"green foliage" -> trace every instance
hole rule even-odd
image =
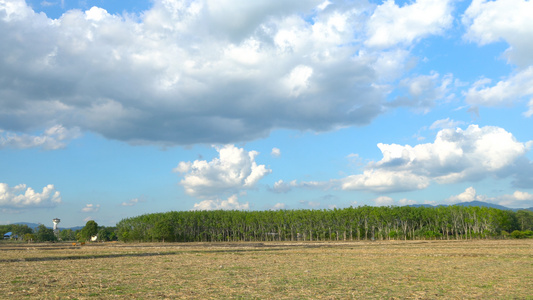
[[[116,229],[116,227],[107,227],[101,226],[103,227],[99,227],[97,235],[98,235],[98,240],[101,241],[110,241],[117,240]]]
[[[533,238],[533,231],[529,230],[523,231],[516,230],[512,232],[511,235],[512,238],[520,239],[527,238]]]
[[[57,240],[52,228],[48,228],[44,225],[42,224],[37,227],[35,234],[35,240],[38,242],[46,242],[50,241],[52,242]]]
[[[87,241],[91,239],[91,237],[97,235],[98,231],[98,224],[93,220],[89,220],[79,233],[77,236],[78,240],[80,240]]]
[[[121,220],[117,225],[117,236],[119,240],[127,242],[134,241],[170,241],[185,242],[202,241],[206,242],[223,241],[291,241],[299,240],[308,241],[322,240],[391,239],[413,240],[418,239],[458,239],[491,238],[520,229],[520,219],[515,212],[483,207],[473,207],[455,206],[430,208],[426,207],[364,207],[327,210],[290,210],[268,211],[189,211],[148,214]]]
[[[524,236],[522,232],[518,230],[515,230],[510,234],[512,238],[521,239],[519,238],[524,238]]]
[[[76,240],[76,236],[75,231],[74,231],[71,229],[64,229],[59,232],[59,238],[63,241],[72,241]]]
[[[529,230],[533,230],[533,213],[532,211],[524,210],[519,210],[516,214],[517,221],[520,226],[520,230],[522,231]]]
[[[34,234],[30,233],[26,233],[23,237],[23,240],[29,242],[34,241],[35,239],[35,238]]]

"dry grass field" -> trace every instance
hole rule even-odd
[[[27,299],[299,299],[533,299],[533,240],[477,241],[389,241],[385,242],[291,243],[178,243],[144,244],[102,243],[79,246],[64,243],[48,244],[24,244],[0,243],[0,298]]]

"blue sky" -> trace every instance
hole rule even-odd
[[[88,219],[109,227],[124,218],[147,213],[199,209],[318,209],[367,205],[448,204],[477,200],[518,208],[533,207],[533,118],[533,2],[524,0],[468,1],[436,0],[400,1],[244,1],[230,0],[76,1],[2,0],[0,10],[0,225],[24,221],[51,225],[52,218],[60,218],[62,227],[83,225]]]

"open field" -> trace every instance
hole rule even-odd
[[[0,243],[0,298],[27,299],[154,299],[366,299],[370,298],[401,299],[533,299],[533,240],[522,240],[348,242],[326,243],[307,242],[303,243],[191,243],[129,244],[117,243],[93,244],[80,247],[66,243],[46,244],[24,244]]]

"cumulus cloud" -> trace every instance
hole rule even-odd
[[[452,203],[470,202],[475,201],[484,201],[486,197],[480,196],[482,195],[477,195],[477,194],[476,190],[472,187],[468,187],[463,193],[453,196],[452,196],[447,199],[446,198],[447,202]]]
[[[138,15],[114,15],[101,8],[93,7],[85,11],[71,9],[55,20],[41,13],[35,13],[24,0],[8,0],[0,3],[0,54],[4,59],[0,60],[0,129],[11,133],[27,133],[48,128],[53,124],[60,124],[68,130],[93,131],[107,138],[134,143],[188,145],[197,143],[220,144],[239,142],[267,136],[271,130],[279,128],[322,131],[335,129],[341,126],[366,125],[383,112],[382,105],[387,94],[375,82],[380,81],[374,67],[381,54],[379,50],[361,51],[365,34],[363,26],[372,10],[372,6],[359,3],[340,3],[328,6],[321,1],[311,0],[289,3],[282,1],[195,1],[155,0],[152,7]],[[403,38],[402,43],[438,32],[441,26],[418,23],[413,27],[426,29]],[[435,5],[435,11],[449,8],[438,1],[424,6]]]
[[[70,139],[78,138],[81,134],[79,128],[75,127],[70,129],[65,128],[61,125],[57,125],[46,129],[41,135],[17,134],[11,132],[7,132],[0,129],[0,149],[5,148],[9,148],[22,149],[40,147],[45,150],[54,150],[64,148]]]
[[[233,145],[228,145],[215,148],[219,154],[219,158],[215,158],[211,161],[199,160],[192,162],[180,162],[174,171],[184,174],[180,184],[184,187],[187,194],[198,197],[211,197],[225,193],[234,193],[243,190],[254,188],[258,181],[271,172],[265,165],[258,165],[255,160],[256,157],[259,153],[255,151],[247,151],[242,148],[238,148]]]
[[[417,175],[410,171],[394,171],[375,169],[368,169],[370,170],[365,170],[363,174],[352,175],[340,180],[342,190],[365,190],[375,192],[394,192],[416,190],[425,188],[429,185],[430,181],[426,176]]]
[[[376,205],[377,206],[390,206],[394,204],[394,200],[390,197],[385,196],[381,196],[373,200],[373,201]]]
[[[194,204],[193,210],[247,210],[251,207],[248,202],[244,203],[239,203],[237,195],[232,195],[226,200],[205,200],[198,203]]]
[[[444,129],[439,131],[433,143],[420,144],[416,146],[378,143],[378,147],[382,153],[383,157],[380,161],[369,163],[362,174],[352,175],[338,181],[343,190],[366,190],[376,192],[390,192],[414,190],[426,188],[433,181],[440,183],[452,183],[462,181],[477,181],[490,176],[498,178],[515,178],[514,186],[522,186],[530,182],[532,176],[527,174],[531,169],[531,162],[524,156],[531,147],[531,142],[523,143],[517,141],[513,135],[502,128],[492,126],[480,127],[476,125],[471,125],[465,130],[460,128],[454,129]]]
[[[533,18],[531,18],[531,11],[533,11],[533,2],[524,0],[498,0],[494,1],[478,0],[473,0],[463,16],[463,22],[467,28],[465,38],[481,45],[502,41],[507,42],[510,46],[505,52],[508,61],[521,67],[527,66],[533,64],[533,41],[531,37],[533,34]]]
[[[445,29],[451,26],[453,20],[452,11],[453,10],[452,1],[446,0],[418,0],[412,3],[399,7],[394,0],[387,0],[376,8],[367,25],[369,38],[365,43],[370,46],[379,47],[390,47],[399,44],[409,44],[426,36],[443,33]]]
[[[7,208],[31,208],[54,207],[61,203],[62,199],[59,191],[56,191],[54,185],[50,184],[44,187],[41,193],[37,193],[32,187],[28,187],[24,184],[20,184],[12,187],[5,183],[0,183],[0,207]]]
[[[86,205],[81,211],[85,213],[95,213],[99,211],[100,209],[100,205],[98,204],[86,204]]]
[[[486,79],[481,79],[474,83],[472,87],[465,93],[465,99],[468,103],[473,105],[494,106],[509,106],[524,97],[529,97],[533,96],[533,65],[503,80],[499,81],[494,85],[490,86],[492,80]]]

